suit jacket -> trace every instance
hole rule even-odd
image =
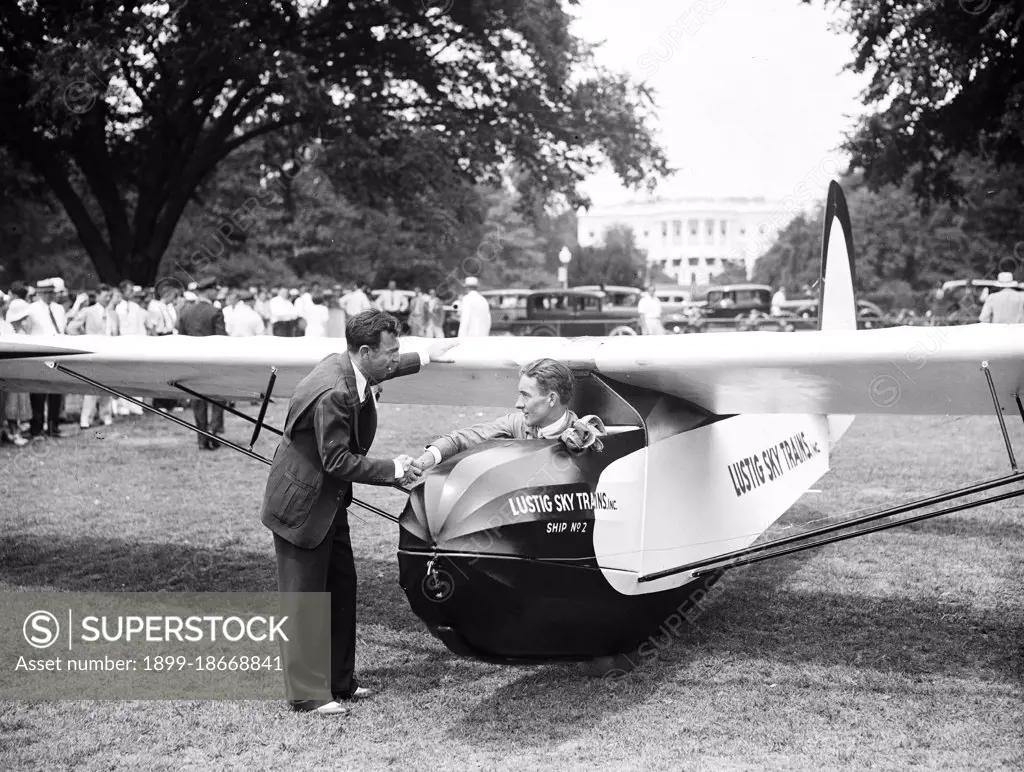
[[[352,501],[352,482],[386,485],[396,481],[394,461],[390,459],[373,459],[366,456],[376,434],[376,407],[371,394],[362,405],[356,391],[355,376],[349,353],[326,356],[298,385],[290,401],[282,438],[276,450],[267,483],[261,515],[262,522],[276,534],[297,547],[311,549],[319,545],[330,529],[339,510],[345,510]],[[392,377],[416,373],[420,367],[419,354],[403,354]]]
[[[225,323],[222,311],[209,302],[198,301],[193,303],[186,304],[181,310],[178,316],[178,330],[180,334],[194,336],[226,335]]]
[[[438,449],[443,460],[485,441],[496,439],[537,439],[537,434],[526,423],[522,412],[518,411],[498,418],[492,421],[477,424],[441,437],[430,444]],[[569,420],[565,426],[570,426],[579,419],[573,411],[568,410]]]

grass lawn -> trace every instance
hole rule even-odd
[[[1023,503],[1015,500],[735,570],[711,591],[704,614],[623,680],[588,679],[577,666],[501,667],[458,659],[431,637],[409,609],[398,583],[396,526],[354,508],[352,528],[360,580],[358,672],[379,693],[338,720],[289,713],[280,702],[0,702],[0,769],[435,768],[798,769],[1024,768],[1024,634]],[[0,550],[0,588],[70,591],[272,591],[277,586],[271,535],[257,520],[267,468],[232,451],[199,453],[190,434],[152,415],[85,432],[65,426],[69,438],[33,450],[0,448]],[[833,470],[772,531],[780,534],[812,526],[834,515],[891,503],[1009,471],[995,418],[907,418],[858,418],[833,457]],[[383,456],[417,448],[438,434],[483,415],[482,410],[383,406],[375,454]],[[356,494],[396,514],[404,503],[398,492],[359,486]],[[228,437],[247,445],[250,428],[229,415]],[[1024,456],[1024,429],[1010,421],[1017,450]],[[270,456],[276,438],[265,434],[256,449]],[[269,419],[278,426],[284,406],[276,405]]]

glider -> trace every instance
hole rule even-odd
[[[492,662],[582,661],[633,651],[673,615],[686,612],[730,568],[1024,494],[1020,487],[971,501],[964,497],[1021,482],[1002,416],[1008,405],[1024,413],[1018,393],[1024,376],[1024,335],[1008,324],[856,330],[853,245],[845,197],[835,181],[828,190],[822,244],[819,330],[794,334],[762,332],[686,336],[468,339],[416,374],[387,382],[382,402],[507,407],[515,396],[519,366],[542,356],[566,362],[580,378],[572,408],[578,415],[599,415],[608,430],[602,451],[569,455],[557,440],[489,441],[432,468],[412,491],[400,517],[363,505],[399,524],[399,579],[413,610],[453,652]],[[187,337],[0,337],[0,383],[16,391],[193,397],[223,401],[262,400],[249,448],[223,443],[268,463],[252,451],[270,396],[286,397],[315,364],[338,345],[330,339]],[[786,538],[755,543],[829,468],[829,454],[857,414],[990,414],[998,416],[1013,473]],[[403,338],[403,351],[425,351],[431,340]]]

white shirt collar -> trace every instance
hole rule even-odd
[[[537,430],[536,431],[537,437],[543,439],[552,439],[558,437],[566,427],[569,418],[568,409],[560,417],[553,422]]]
[[[352,360],[357,394],[361,402],[365,397],[365,393],[367,389],[368,379],[354,360]]]

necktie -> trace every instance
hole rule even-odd
[[[51,304],[47,304],[47,309],[55,331],[59,335],[61,332],[59,326],[53,312]]]

